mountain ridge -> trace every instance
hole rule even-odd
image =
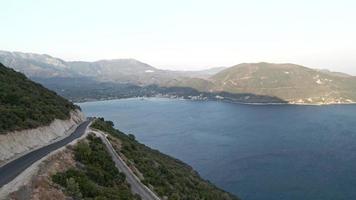
[[[314,103],[320,104],[345,103],[352,103],[356,101],[356,77],[352,76],[347,76],[347,77],[336,75],[333,73],[326,73],[299,65],[287,63],[283,64],[277,64],[260,62],[262,63],[247,63],[236,65],[220,72],[209,78],[215,85],[213,90],[218,91],[225,91],[233,93],[250,92],[254,94],[276,96],[292,103],[299,103],[303,104]]]
[[[139,85],[160,84],[169,80],[184,77],[202,77],[206,78],[214,73],[218,72],[220,68],[214,68],[197,71],[180,71],[159,69],[148,64],[133,58],[111,59],[102,59],[95,61],[68,61],[45,54],[25,53],[16,51],[12,52],[6,51],[0,51],[0,61],[5,65],[25,74],[30,77],[50,78],[55,77],[90,77],[95,79],[100,82],[107,82],[134,83]]]
[[[289,63],[269,63],[265,62],[253,63],[243,63],[226,68],[222,67],[198,71],[175,71],[158,69],[146,63],[133,59],[124,59],[100,60],[92,62],[78,61],[66,61],[43,54],[30,54],[15,52],[8,52],[0,51],[0,62],[6,62],[17,71],[22,71],[33,79],[38,80],[45,85],[49,82],[52,89],[70,98],[72,93],[84,93],[73,88],[69,85],[56,81],[56,77],[61,77],[74,84],[83,81],[82,83],[88,83],[97,89],[101,87],[101,91],[93,96],[90,88],[86,88],[85,97],[79,99],[95,99],[98,94],[101,98],[126,97],[159,95],[188,96],[193,96],[200,92],[202,97],[191,97],[205,100],[207,93],[223,93],[230,97],[237,93],[240,102],[242,94],[249,98],[247,94],[257,95],[275,98],[293,104],[331,104],[356,103],[356,77],[345,73],[326,70],[313,69],[300,65]],[[124,83],[124,92],[116,90],[116,87],[121,88]],[[129,91],[131,87],[135,88],[135,92]],[[255,103],[248,100],[247,103]],[[196,90],[192,93],[191,89]],[[167,93],[160,93],[164,92],[171,91]]]

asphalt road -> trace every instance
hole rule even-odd
[[[85,121],[77,127],[77,128],[72,134],[65,138],[49,145],[33,151],[15,160],[5,165],[0,168],[0,187],[4,186],[5,185],[11,181],[27,168],[40,159],[52,152],[68,144],[74,140],[81,137],[85,132],[90,122],[91,121]]]
[[[100,137],[106,146],[120,172],[124,173],[126,176],[126,181],[130,184],[132,192],[139,195],[142,199],[143,200],[159,200],[161,199],[157,196],[146,186],[137,178],[131,170],[116,152],[113,148],[111,144],[108,140],[104,134],[95,131],[96,135]]]

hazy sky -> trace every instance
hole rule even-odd
[[[160,68],[179,69],[199,69],[218,66],[229,66],[243,62],[289,62],[314,67],[324,68],[356,74],[356,1],[352,0],[232,0],[124,0],[102,0],[98,1],[82,0],[6,0],[0,0],[1,5],[0,20],[1,25],[0,38],[0,49],[5,50],[41,53],[45,53],[68,60],[86,60],[91,61],[101,59],[124,58],[135,58]]]

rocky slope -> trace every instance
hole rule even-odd
[[[72,77],[76,75],[70,70],[65,61],[61,60],[62,59],[55,58],[45,54],[40,54],[28,53],[16,52],[0,51],[0,62],[7,66],[12,68],[19,72],[23,73],[30,77]]]

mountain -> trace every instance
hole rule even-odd
[[[183,77],[193,77],[206,78],[222,69],[220,68],[215,68],[207,70],[197,71],[181,71],[161,70],[147,64],[134,59],[124,59],[102,60],[93,62],[77,61],[70,62],[44,54],[40,54],[16,52],[0,51],[0,62],[7,66],[25,74],[27,76],[31,78],[39,78],[44,79],[59,78],[89,78],[98,82],[109,82],[141,85],[139,86],[154,84],[163,85],[167,82],[175,79],[179,79]]]
[[[293,64],[252,63],[245,63],[231,67],[216,74],[209,79],[215,85],[209,90],[216,91],[223,91],[233,93],[251,93],[259,95],[266,95],[278,97],[291,103],[347,103],[356,102],[356,77],[337,73],[316,70]]]
[[[206,70],[189,71],[172,71],[179,74],[184,77],[197,78],[205,79],[210,77],[210,76],[214,75],[223,70],[227,68],[228,67],[212,67],[214,68],[204,69]]]
[[[209,99],[222,96],[229,100],[247,103],[280,103],[284,102],[306,104],[356,103],[356,77],[344,73],[313,69],[298,65],[292,64],[254,63],[245,63],[227,68],[221,67],[198,71],[179,71],[161,70],[147,64],[134,59],[101,60],[94,62],[87,62],[79,61],[69,62],[47,55],[27,53],[0,51],[0,61],[17,71],[23,72],[33,80],[37,81],[64,96],[75,101],[82,101],[100,99],[123,98],[139,96],[152,96],[161,95],[179,97]]]
[[[83,62],[79,61],[75,62],[67,62],[68,66],[76,73],[82,76],[87,76],[92,77],[99,81],[104,82],[131,83],[139,85],[159,84],[168,80],[179,77],[179,74],[171,71],[158,69],[134,59],[115,59],[113,60],[102,60],[94,62]]]
[[[56,78],[60,77],[71,78],[79,78],[88,77],[100,82],[107,82],[132,83],[140,85],[155,84],[160,83],[168,78],[173,78],[175,73],[170,71],[160,70],[149,65],[133,59],[102,60],[94,62],[82,62],[84,61],[67,62],[61,59],[52,57],[45,54],[39,54],[16,52],[12,52],[0,51],[0,61],[5,65],[25,74],[26,75],[31,78]]]
[[[33,82],[24,76],[24,75],[9,68],[0,63],[0,133],[18,130],[33,128],[49,124],[55,119],[68,119],[71,111],[77,108],[75,105],[39,84]]]
[[[350,75],[345,73],[339,72],[334,72],[327,69],[320,69],[322,70],[317,70],[319,71],[326,74],[333,76],[346,77],[353,77]]]
[[[66,62],[60,59],[52,57],[48,55],[44,54],[25,53],[19,52],[14,52],[0,51],[0,62],[6,66],[10,67],[14,69],[19,72],[23,73],[29,77],[72,77],[76,75],[69,67]]]

